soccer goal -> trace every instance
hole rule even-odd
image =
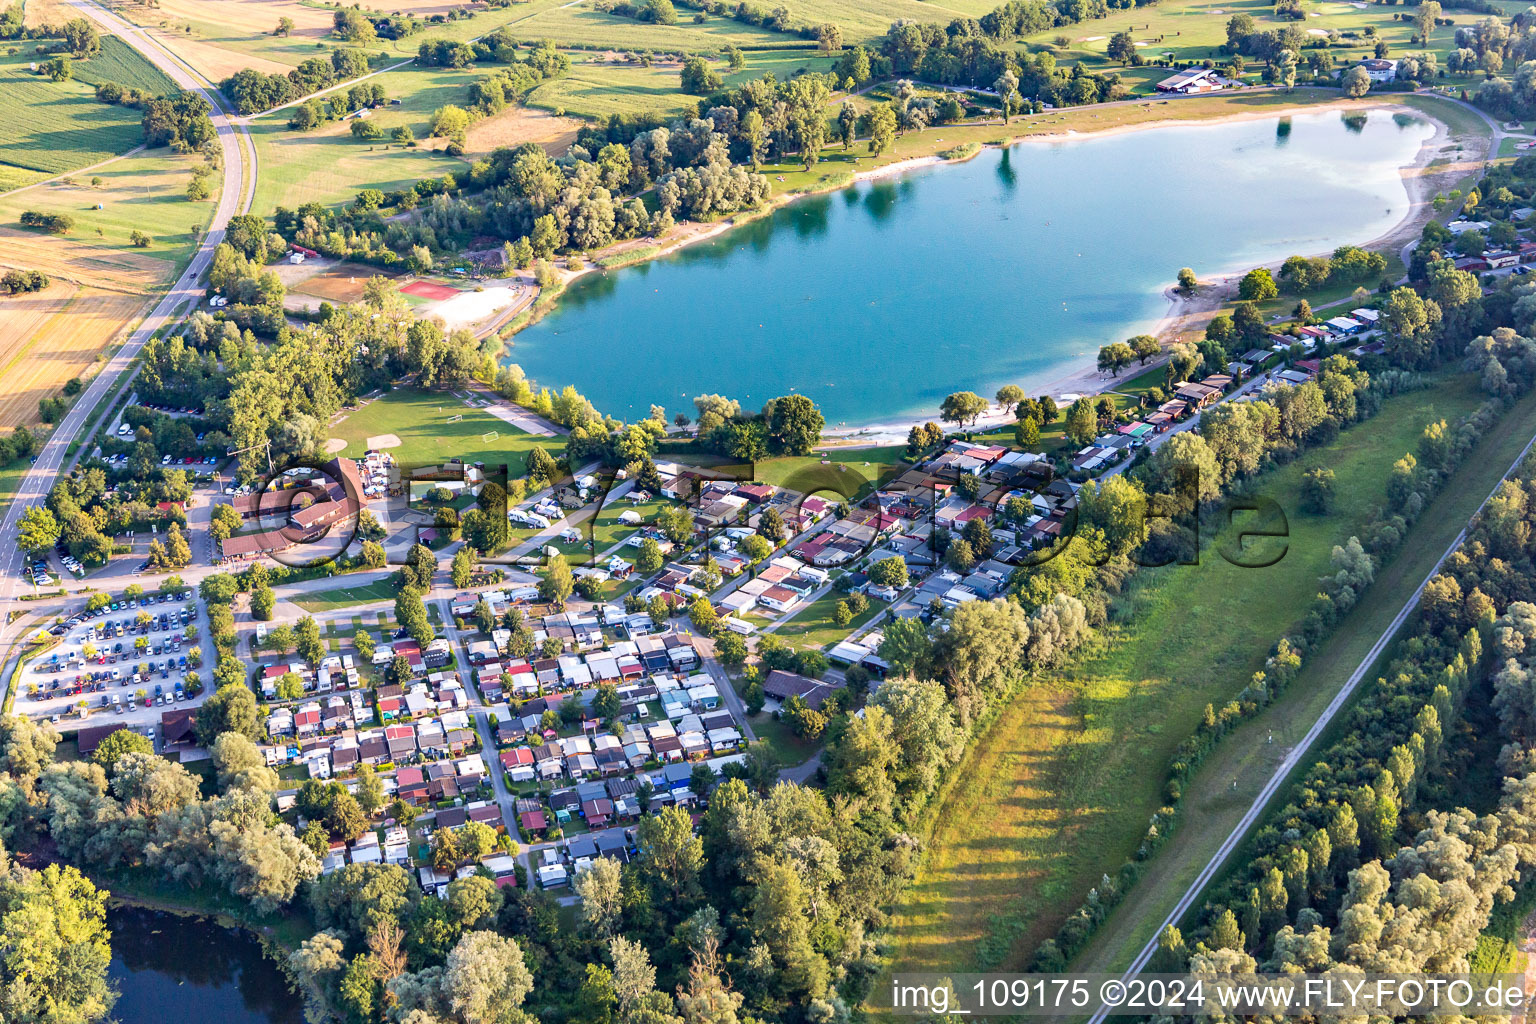
[[[482,443],[489,444],[495,441],[499,438],[499,433],[496,431],[488,431],[482,435]]]
[[[448,418],[447,423],[456,423],[462,421],[462,414],[454,414]]]

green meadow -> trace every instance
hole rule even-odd
[[[350,135],[350,122],[333,122],[306,133],[288,129],[289,110],[281,110],[255,118],[249,125],[260,168],[252,211],[268,215],[279,205],[291,208],[311,201],[329,205],[350,202],[356,193],[368,187],[387,191],[410,186],[421,179],[464,170],[468,165],[462,160],[423,146],[409,147],[387,142],[361,142]],[[382,85],[389,97],[402,102],[373,111],[369,117],[387,134],[397,126],[409,127],[418,140],[427,140],[432,112],[445,105],[465,105],[467,87],[479,76],[473,71],[413,67],[383,74],[372,80]]]
[[[482,410],[469,407],[450,393],[398,388],[346,415],[344,420],[331,426],[329,435],[350,442],[341,455],[357,459],[367,449],[367,438],[391,433],[400,437],[401,445],[388,451],[402,464],[427,464],[457,457],[467,462],[483,461],[492,466],[505,462],[511,478],[525,475],[528,451],[537,444],[558,459],[564,450],[564,437],[538,437],[525,433]]]
[[[193,229],[205,230],[216,207],[223,172],[214,172],[210,178],[211,198],[197,203],[186,198],[186,189],[201,158],[161,148],[115,159],[85,174],[33,188],[16,196],[0,196],[0,223],[13,224],[25,209],[66,214],[74,219],[75,225],[65,238],[177,262],[189,256],[195,245]],[[151,246],[141,250],[130,245],[130,232],[144,229],[154,239]]]
[[[528,97],[528,105],[602,121],[612,114],[680,114],[699,99],[681,91],[679,67],[675,64],[645,68],[635,64],[614,64],[597,55],[572,54],[573,63],[568,75],[539,85]],[[772,72],[781,81],[803,72],[821,72],[830,69],[835,60],[811,48],[748,51],[746,68],[732,73],[722,60],[714,63],[729,86],[737,86]]]
[[[1267,569],[1241,569],[1222,559],[1208,543],[1198,565],[1142,570],[1117,603],[1113,623],[1135,623],[1134,629],[1111,626],[1096,649],[1059,672],[1028,685],[977,742],[938,812],[926,863],[894,917],[895,970],[1017,970],[1105,872],[1113,873],[1139,843],[1151,814],[1164,803],[1165,767],[1208,703],[1221,703],[1242,688],[1281,634],[1296,622],[1330,564],[1331,548],[1347,539],[1382,501],[1390,464],[1414,446],[1426,423],[1443,417],[1452,422],[1482,400],[1472,380],[1447,374],[1435,389],[1388,399],[1378,416],[1257,481],[1257,488],[1283,506],[1290,526],[1285,557]],[[1325,464],[1350,483],[1327,518],[1303,514],[1298,504],[1302,472]],[[1479,479],[1462,490],[1480,500],[1507,464],[1485,459],[1487,485]],[[1437,516],[1425,516],[1403,550],[1414,550],[1422,534],[1439,528]],[[1449,517],[1451,537],[1470,512],[1469,507]],[[1335,673],[1312,685],[1338,684]],[[1447,540],[1424,548],[1443,552]],[[1287,694],[1307,691],[1299,682]]]

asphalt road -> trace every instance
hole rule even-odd
[[[249,209],[250,199],[241,140],[246,138],[244,128],[232,124],[210,91],[197,81],[186,67],[138,28],[87,0],[69,0],[70,4],[103,29],[121,37],[184,88],[202,95],[214,109],[210,115],[217,131],[224,164],[224,184],[210,228],[184,272],[84,390],[36,456],[0,523],[0,608],[13,609],[18,595],[28,589],[21,575],[24,559],[15,542],[20,518],[29,507],[41,503],[58,474],[64,469],[69,445],[80,436],[90,418],[157,329],[187,313],[202,296],[201,279],[211,263],[214,249],[222,240],[230,218]],[[254,180],[254,148],[250,148],[251,172]]]

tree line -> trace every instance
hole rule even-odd
[[[1502,486],[1470,527],[1467,538],[1423,591],[1417,623],[1395,647],[1386,671],[1350,714],[1347,731],[1322,754],[1253,841],[1251,855],[1227,881],[1212,891],[1188,940],[1174,928],[1160,935],[1158,958],[1165,968],[1221,972],[1299,968],[1322,971],[1342,964],[1369,971],[1463,971],[1495,902],[1512,897],[1512,886],[1536,860],[1536,806],[1529,731],[1525,640],[1536,633],[1536,569],[1532,563],[1530,494],[1534,469],[1528,463]],[[1468,701],[1488,700],[1497,712],[1503,748],[1476,810],[1455,805],[1466,790],[1452,782],[1457,772],[1473,771],[1465,743]]]
[[[239,113],[248,115],[272,108],[367,73],[369,69],[369,57],[361,48],[335,47],[328,57],[310,57],[286,73],[264,73],[251,69],[242,69],[219,83],[220,91],[232,102]],[[377,100],[382,101],[382,89]],[[372,102],[372,93],[366,98]]]

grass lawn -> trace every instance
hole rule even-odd
[[[883,447],[832,449],[804,457],[787,457],[768,459],[757,463],[755,468],[760,482],[777,487],[787,487],[805,494],[820,493],[824,496],[852,501],[862,497],[876,485],[896,475],[896,467],[905,457],[904,445]]]
[[[1251,15],[1260,31],[1298,24],[1275,15],[1273,5],[1256,0],[1244,0],[1216,5],[1190,0],[1175,0],[1145,9],[1110,10],[1109,17],[1055,28],[1027,37],[1022,45],[1032,49],[1048,48],[1062,63],[1081,62],[1093,70],[1120,72],[1128,76],[1137,70],[1109,60],[1105,53],[1110,36],[1127,30],[1147,57],[1171,52],[1178,60],[1222,60],[1228,19],[1239,12]],[[1326,32],[1337,29],[1344,38],[1328,49],[1336,66],[1372,55],[1376,39],[1387,41],[1393,60],[1420,49],[1409,44],[1415,30],[1412,22],[1395,20],[1399,11],[1384,5],[1359,6],[1340,0],[1323,0],[1305,5],[1309,15],[1301,29]],[[1442,25],[1432,30],[1428,49],[1442,55],[1454,47],[1455,26],[1472,24],[1481,16],[1468,11],[1448,11],[1446,19],[1455,25]],[[1056,45],[1057,37],[1066,37],[1067,46]],[[1367,27],[1375,30],[1373,37],[1363,34]]]
[[[565,541],[557,534],[543,538],[537,550],[533,554],[543,555],[546,547],[553,547],[562,554],[566,556],[569,563],[574,566],[591,564],[591,554],[584,530],[584,523],[579,523],[574,526],[582,535],[575,541]],[[527,541],[542,532],[540,528],[513,528],[509,534],[515,547]],[[599,547],[598,554],[603,550]]]
[[[176,153],[165,147],[117,159],[67,182],[59,180],[13,196],[0,197],[0,224],[13,224],[26,209],[72,216],[76,226],[64,237],[84,243],[150,256],[178,263],[189,258],[195,247],[192,229],[205,230],[216,208],[215,198],[196,203],[186,198],[186,189],[201,158]],[[128,236],[136,229],[151,235],[151,245],[142,249],[133,247]],[[218,197],[223,172],[217,170],[209,179],[212,197]],[[100,185],[90,184],[93,178],[101,178]]]
[[[1493,974],[1497,973],[1520,972],[1525,968],[1526,958],[1521,956],[1519,944],[1524,938],[1523,925],[1525,919],[1536,907],[1536,884],[1527,881],[1516,888],[1516,897],[1512,902],[1495,904],[1488,927],[1480,936],[1469,965],[1472,972]]]
[[[92,85],[76,80],[56,83],[30,72],[31,53],[0,55],[0,191],[7,191],[58,174],[96,163],[133,148],[142,140],[141,113],[133,109],[96,102]]]
[[[662,511],[675,504],[667,499],[658,497],[639,503],[632,502],[626,497],[611,500],[602,506],[596,516],[580,524],[584,538],[590,536],[595,542],[599,554],[620,543],[636,532],[641,527],[622,522],[619,516],[632,509],[639,514],[643,523],[649,523]]]
[[[779,627],[774,633],[795,648],[821,650],[837,643],[881,613],[889,605],[872,599],[866,611],[854,617],[847,626],[838,626],[833,619],[836,604],[847,596],[833,589],[803,608]]]
[[[385,600],[393,600],[397,595],[396,588],[387,579],[369,583],[311,592],[290,599],[292,603],[311,613],[325,612]]]
[[[350,123],[333,122],[309,132],[292,131],[286,126],[291,112],[282,110],[256,118],[249,125],[260,169],[251,212],[268,215],[280,204],[291,209],[310,201],[331,205],[351,202],[357,192],[369,187],[386,191],[407,187],[424,178],[462,172],[469,166],[463,161],[423,146],[412,148],[386,142],[363,143],[350,136]],[[399,99],[401,104],[380,109],[369,116],[387,135],[395,126],[408,126],[420,141],[429,137],[431,113],[444,105],[465,105],[467,87],[485,73],[449,69],[409,67],[371,79],[383,86],[390,99]]]
[[[1232,829],[1295,741],[1303,735],[1377,639],[1536,430],[1536,397],[1528,396],[1500,421],[1421,517],[1399,556],[1378,574],[1376,582],[1335,635],[1308,662],[1281,700],[1233,734],[1213,753],[1186,791],[1178,840],[1165,845],[1147,865],[1141,881],[1074,964],[1077,969],[1115,971],[1128,964]],[[1284,788],[1277,799],[1290,798]]]
[[[1286,557],[1266,570],[1239,570],[1207,547],[1199,565],[1142,570],[1121,602],[1133,627],[1110,632],[1097,651],[1028,689],[1006,710],[956,774],[969,784],[955,788],[939,812],[927,862],[893,920],[900,947],[892,970],[1017,969],[1104,872],[1113,872],[1135,848],[1153,811],[1162,804],[1166,765],[1207,704],[1228,699],[1259,667],[1277,637],[1298,619],[1329,564],[1331,547],[1349,536],[1382,496],[1391,463],[1411,449],[1430,419],[1455,419],[1478,404],[1480,396],[1466,377],[1448,377],[1438,389],[1389,399],[1377,417],[1261,480],[1258,489],[1286,508],[1290,532]],[[1301,473],[1324,464],[1352,483],[1328,518],[1302,515],[1297,506]],[[1171,849],[1189,843],[1198,829],[1186,822]],[[1175,887],[1146,887],[1172,893]]]
[[[341,455],[358,459],[366,449],[368,437],[392,433],[400,437],[402,445],[389,451],[403,465],[426,465],[457,457],[469,461],[484,461],[489,466],[505,463],[511,478],[525,475],[528,451],[537,444],[558,459],[564,451],[564,437],[539,437],[525,433],[482,410],[470,408],[451,395],[401,387],[348,414],[330,428],[330,435],[350,442]],[[454,416],[462,417],[455,422],[448,422]]]
[[[676,64],[646,68],[633,64],[611,64],[597,56],[578,53],[572,53],[573,64],[567,75],[543,84],[530,93],[527,105],[597,119],[605,119],[611,114],[655,113],[664,115],[677,114],[698,99],[680,91],[680,68]],[[833,58],[821,54],[796,40],[796,49],[748,50],[746,68],[732,73],[725,62],[718,59],[711,64],[724,75],[726,86],[737,86],[771,72],[782,82],[800,71],[826,71],[834,62]],[[639,31],[671,32],[675,29],[658,26],[638,26]],[[593,17],[635,23],[595,12],[583,12]],[[714,42],[701,45],[711,53],[723,43]],[[708,24],[737,24],[714,20]],[[563,13],[581,12],[579,7]],[[629,43],[625,49],[641,44]]]
[[[24,459],[19,461],[0,470],[0,501],[8,501],[18,488],[21,482],[31,467],[29,462]]]
[[[780,764],[787,766],[799,765],[817,754],[821,747],[820,742],[808,742],[795,735],[791,728],[766,710],[754,716],[749,715],[746,720],[751,726],[759,740],[771,751]],[[739,679],[732,677],[731,684],[743,701],[745,686]]]
[[[558,45],[573,44],[586,48],[601,47],[619,50],[649,50],[661,52],[715,52],[730,44],[745,48],[782,47],[804,47],[806,42],[797,36],[748,25],[727,17],[709,17],[703,24],[693,24],[691,11],[680,12],[677,25],[660,25],[599,11],[586,4],[571,6],[563,3],[545,9],[520,21],[514,30],[520,40],[550,40]]]

